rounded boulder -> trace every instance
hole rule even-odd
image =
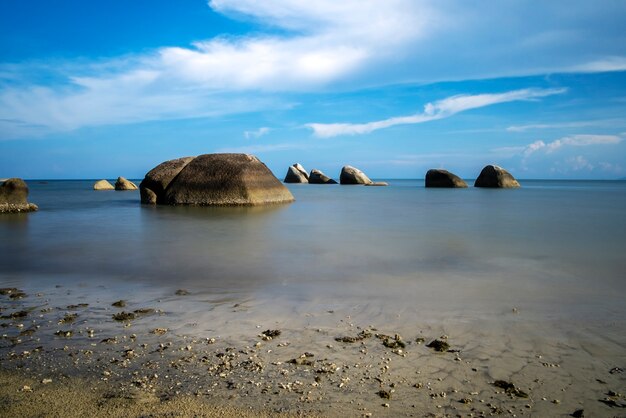
[[[0,184],[0,213],[28,212],[38,210],[37,206],[27,201],[29,191],[26,183],[21,178],[9,178]]]
[[[340,184],[345,185],[359,185],[368,184],[372,183],[372,180],[360,170],[351,166],[347,165],[342,168],[340,175]]]
[[[252,155],[240,154],[206,154],[196,157],[189,157],[165,162],[148,172],[140,185],[142,203],[177,205],[220,206],[249,206],[292,202],[294,198],[287,188],[283,185],[259,159]]]
[[[474,185],[475,187],[490,188],[519,188],[520,186],[519,182],[507,171],[499,166],[492,165],[488,165],[483,168],[479,176],[476,180]]]
[[[440,169],[431,169],[426,173],[425,180],[425,187],[430,188],[468,188],[466,182],[456,175],[446,170]]]

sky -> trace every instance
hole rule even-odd
[[[500,1],[432,0],[210,0],[111,0],[103,3],[80,0],[0,0],[0,178],[51,179],[143,178],[146,172],[165,160],[208,153],[235,152],[256,154],[281,180],[293,162],[337,178],[343,165],[355,165],[374,179],[422,178],[429,168],[444,168],[472,180],[486,164],[499,164],[520,179],[616,179],[626,177],[626,2],[621,0],[504,0]]]

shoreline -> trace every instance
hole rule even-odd
[[[185,302],[191,296],[181,288],[163,311],[158,304],[140,307],[139,303],[118,307],[110,306],[116,300],[80,299],[80,303],[65,305],[66,299],[36,294],[12,298],[20,292],[19,288],[0,295],[2,335],[0,346],[2,393],[10,415],[37,416],[42,404],[59,414],[65,406],[57,400],[59,393],[74,394],[71,404],[80,402],[85,413],[100,405],[110,405],[113,417],[117,408],[131,408],[136,417],[148,413],[185,415],[185,405],[193,405],[193,413],[209,417],[215,407],[225,414],[259,416],[276,413],[333,416],[485,416],[496,414],[523,416],[565,416],[582,409],[587,416],[615,416],[624,411],[624,337],[619,338],[620,323],[613,328],[597,329],[595,335],[584,328],[577,333],[548,332],[555,326],[524,319],[524,312],[511,312],[510,318],[451,320],[435,323],[419,318],[401,327],[401,321],[373,324],[340,309],[307,314],[291,323],[285,320],[250,325],[253,319],[263,320],[260,306],[246,307],[246,301],[231,302],[212,313],[220,329],[210,332],[191,322],[177,329],[169,325],[184,318]],[[447,342],[442,352],[428,346],[434,341]]]

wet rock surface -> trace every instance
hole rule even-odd
[[[9,213],[32,212],[38,210],[37,205],[27,202],[29,191],[27,184],[22,179],[16,178],[10,178],[0,183],[0,213]]]

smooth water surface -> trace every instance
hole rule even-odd
[[[626,182],[570,181],[523,181],[521,190],[460,189],[425,189],[421,180],[388,180],[390,187],[290,185],[296,203],[259,208],[154,207],[139,204],[139,192],[92,191],[93,181],[29,181],[30,200],[41,208],[37,213],[0,216],[0,285],[34,289],[55,284],[88,286],[92,292],[136,292],[134,297],[156,298],[181,287],[213,299],[246,300],[292,307],[361,304],[373,312],[383,312],[410,306],[417,311],[461,316],[490,315],[517,305],[548,318],[624,318],[623,296],[626,290]]]

